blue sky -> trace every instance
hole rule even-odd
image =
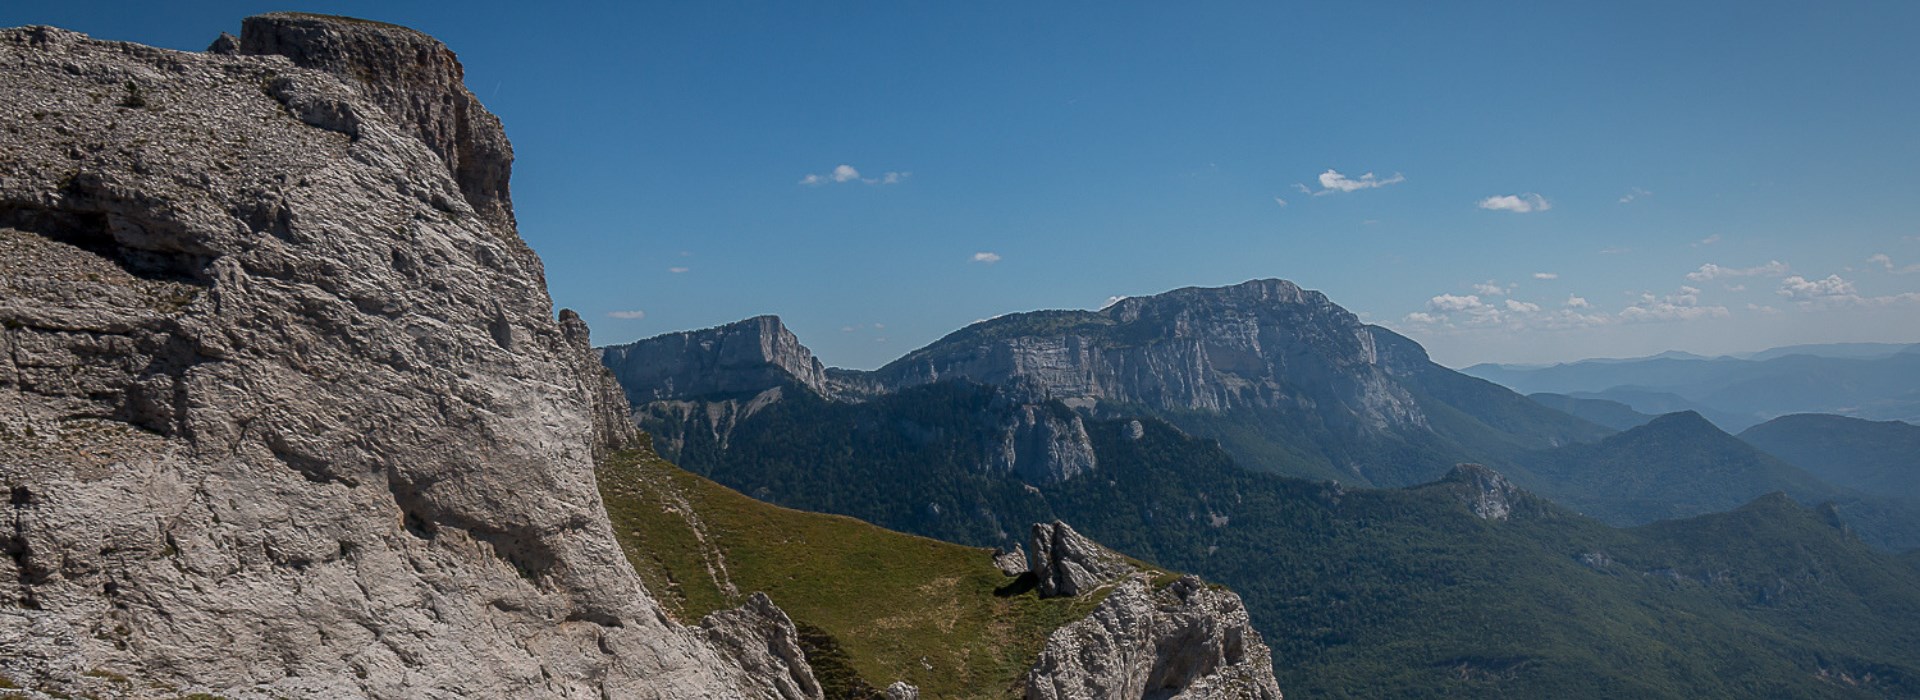
[[[1100,307],[1113,297],[1279,276],[1325,292],[1345,307],[1424,342],[1444,364],[1636,355],[1677,348],[1710,354],[1823,341],[1920,341],[1920,3],[1137,3],[601,3],[597,4],[317,2],[296,7],[411,25],[445,40],[466,63],[469,85],[505,122],[518,154],[513,188],[522,234],[544,258],[555,303],[581,310],[604,344],[777,312],[829,365],[874,367],[974,320],[1023,309]],[[264,2],[112,3],[66,1],[0,4],[0,25],[50,23],[108,38],[197,50],[248,14],[290,7]]]

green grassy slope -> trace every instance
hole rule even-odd
[[[1729,514],[1630,530],[1616,529],[1531,496],[1522,499],[1507,522],[1476,519],[1453,483],[1389,490],[1353,489],[1243,470],[1219,447],[1149,418],[1136,439],[1126,419],[1087,424],[1099,459],[1095,472],[1063,483],[1030,486],[979,467],[985,436],[1006,419],[990,388],[951,384],[927,386],[860,404],[834,404],[795,395],[736,425],[725,450],[688,430],[683,463],[720,481],[787,505],[852,514],[890,527],[980,545],[1004,540],[1006,524],[1060,518],[1116,550],[1216,580],[1240,593],[1275,654],[1277,672],[1289,698],[1476,697],[1908,697],[1920,694],[1920,580],[1910,565],[1863,544],[1811,511],[1777,498]]]
[[[1099,597],[1043,600],[992,566],[989,551],[886,530],[848,517],[796,511],[762,503],[680,469],[645,448],[617,454],[599,467],[599,487],[626,555],[672,616],[691,625],[709,612],[738,605],[754,591],[764,591],[793,618],[830,698],[875,697],[874,690],[901,679],[918,686],[926,698],[1002,698],[1015,695],[1050,631],[1089,613]]]

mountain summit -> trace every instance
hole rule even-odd
[[[1387,329],[1365,323],[1321,294],[1283,280],[1265,279],[1219,288],[1184,288],[1153,296],[1126,298],[1100,311],[1064,310],[1015,313],[972,324],[871,372],[825,369],[774,319],[762,317],[709,330],[670,334],[602,350],[602,360],[622,381],[637,410],[647,413],[652,402],[735,401],[784,383],[833,400],[856,402],[918,386],[954,380],[1004,388],[1034,400],[1054,400],[1094,417],[1145,415],[1168,421],[1188,432],[1218,440],[1248,468],[1363,484],[1407,485],[1436,479],[1458,462],[1496,460],[1527,450],[1598,438],[1608,430],[1532,402],[1496,385],[1433,364],[1418,344]],[[643,420],[650,428],[669,435],[679,431]]]

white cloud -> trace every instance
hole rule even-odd
[[[1607,247],[1598,251],[1599,254],[1606,255],[1615,255],[1628,253],[1632,251],[1632,248],[1626,247]]]
[[[1780,313],[1780,310],[1770,305],[1762,305],[1750,303],[1745,306],[1749,311],[1765,314],[1775,314]]]
[[[1642,293],[1637,300],[1621,310],[1616,316],[1623,322],[1653,322],[1686,321],[1729,317],[1731,313],[1723,306],[1700,306],[1700,289],[1682,286],[1676,293],[1660,296],[1649,293]]]
[[[1375,173],[1369,171],[1358,178],[1351,178],[1333,169],[1329,169],[1318,176],[1318,181],[1322,189],[1315,191],[1303,184],[1296,184],[1297,188],[1316,197],[1336,192],[1351,192],[1363,189],[1378,188],[1405,181],[1404,175],[1397,173],[1384,179],[1377,177]]]
[[[1652,195],[1654,193],[1638,187],[1632,187],[1628,192],[1619,198],[1618,202],[1622,204],[1630,203],[1638,199]]]
[[[1403,318],[1404,322],[1432,331],[1498,328],[1513,331],[1582,329],[1626,323],[1679,321],[1725,318],[1731,315],[1724,306],[1702,305],[1699,288],[1682,286],[1673,293],[1664,295],[1643,294],[1616,313],[1594,310],[1588,299],[1570,294],[1559,308],[1547,309],[1538,303],[1511,298],[1490,302],[1477,295],[1442,294],[1429,299],[1424,310],[1408,314]]]
[[[1463,295],[1441,294],[1431,298],[1428,303],[1429,309],[1443,313],[1465,311],[1485,307],[1479,297],[1474,295]]]
[[[840,330],[844,333],[849,333],[853,332],[857,329],[852,326],[843,326]]]
[[[1507,289],[1500,286],[1495,282],[1491,280],[1487,282],[1471,285],[1476,294],[1488,296],[1499,296],[1507,294]]]
[[[1696,282],[1703,282],[1726,278],[1759,276],[1764,277],[1778,277],[1786,274],[1789,270],[1789,266],[1777,260],[1773,260],[1763,265],[1746,268],[1729,268],[1710,263],[1704,264],[1696,271],[1685,275],[1686,279]]]
[[[636,320],[646,318],[646,313],[642,310],[621,310],[609,312],[607,315],[611,318],[625,320]]]
[[[1886,272],[1894,274],[1908,274],[1920,272],[1920,263],[1910,264],[1903,267],[1895,265],[1891,257],[1884,253],[1878,253],[1868,258],[1866,262],[1882,266]]]
[[[690,271],[690,267],[681,266],[669,267],[668,272],[675,274],[681,274]]]
[[[1744,284],[1734,284],[1730,285],[1725,285],[1725,289],[1734,292],[1743,292],[1747,290],[1747,286]]]
[[[1542,196],[1534,193],[1525,193],[1518,195],[1510,195],[1490,196],[1479,201],[1477,206],[1482,209],[1518,213],[1527,213],[1551,210],[1551,203]]]
[[[859,170],[850,165],[840,164],[827,173],[808,174],[799,181],[800,185],[815,186],[843,183],[858,182],[870,185],[887,185],[898,184],[911,175],[908,171],[888,171],[877,177],[863,177]]]
[[[1537,272],[1532,274],[1532,278],[1539,280],[1555,280],[1559,278],[1558,273],[1544,272]]]
[[[1281,197],[1276,196],[1272,198],[1276,204],[1281,207],[1288,207],[1288,201]]]
[[[1121,296],[1109,296],[1103,305],[1099,308],[1103,310],[1129,297]]]
[[[1700,247],[1714,245],[1722,240],[1722,236],[1716,233],[1708,236],[1692,244],[1692,247]]]
[[[1778,294],[1791,300],[1804,302],[1823,301],[1856,301],[1860,299],[1854,285],[1836,274],[1823,279],[1810,280],[1798,275],[1788,277],[1782,281]]]
[[[982,251],[984,252],[977,252],[971,256],[971,261],[980,263],[991,264],[996,263],[1003,258],[998,253]]]

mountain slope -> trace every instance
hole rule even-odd
[[[1106,674],[1146,677],[1164,665],[1193,665],[1160,681],[1162,693],[1214,683],[1241,687],[1218,698],[1277,698],[1265,645],[1247,625],[1235,595],[1210,590],[1208,606],[1164,606],[1146,618],[1170,615],[1238,640],[1255,658],[1234,658],[1230,651],[1211,647],[1205,635],[1108,628],[1107,641],[1153,649],[1145,658],[1102,659],[1101,649],[1082,640],[1076,628],[1098,623],[1132,584],[1086,579],[1099,587],[1070,596],[1042,596],[1051,590],[1030,572],[1011,578],[994,549],[966,547],[889,531],[848,518],[788,509],[758,501],[673,466],[642,445],[604,460],[598,483],[627,556],[673,617],[694,620],[756,600],[746,593],[770,595],[795,621],[802,647],[828,698],[881,698],[881,689],[906,680],[928,698],[1012,698],[1030,687],[1069,687],[1083,681],[1057,667],[1059,657],[1101,661]],[[1170,595],[1181,577],[1138,561],[1130,562],[1163,595]],[[1043,552],[1044,541],[1030,541],[1020,570],[1061,552]],[[1051,524],[1048,533],[1067,525]]]
[[[1534,393],[1527,396],[1538,403],[1617,431],[1622,431],[1643,425],[1653,420],[1656,416],[1638,412],[1626,404],[1605,399],[1581,398],[1561,394],[1545,393]]]
[[[1199,573],[1237,589],[1274,652],[1281,683],[1292,698],[1456,695],[1530,697],[1710,696],[1881,697],[1914,693],[1915,608],[1920,582],[1905,564],[1862,544],[1790,502],[1751,517],[1780,520],[1793,527],[1760,530],[1766,556],[1727,561],[1723,550],[1757,546],[1713,529],[1694,533],[1686,522],[1662,526],[1660,538],[1604,526],[1509,487],[1485,470],[1457,470],[1445,481],[1403,491],[1354,489],[1245,470],[1219,448],[1154,419],[1093,419],[1084,425],[1096,458],[1091,469],[1067,479],[1034,483],[987,465],[993,437],[1028,406],[1001,388],[941,381],[855,403],[829,401],[792,387],[731,425],[724,448],[706,428],[686,432],[679,452],[686,467],[776,504],[854,515],[888,527],[979,545],[1009,542],[1019,523],[1061,517],[1115,549],[1164,565]],[[1820,571],[1817,583],[1765,599],[1783,572]],[[1821,674],[1871,672],[1882,686],[1859,690],[1820,680]],[[1873,613],[1824,619],[1811,601],[1836,600]],[[1057,400],[1044,410],[1071,415]]]
[[[1623,526],[1730,510],[1769,492],[1783,491],[1803,503],[1817,503],[1847,494],[1799,468],[1766,454],[1721,431],[1697,413],[1685,412],[1662,415],[1649,423],[1589,444],[1571,445],[1522,457],[1529,478],[1523,481],[1542,494],[1603,521]]]
[[[1101,311],[1045,311],[1007,315],[970,325],[875,371],[817,370],[818,362],[770,317],[604,348],[602,357],[640,410],[694,412],[700,403],[726,403],[722,411],[751,410],[751,399],[785,381],[836,400],[859,401],[929,383],[964,380],[1050,397],[1091,416],[1151,415],[1189,432],[1217,439],[1248,468],[1362,484],[1411,484],[1437,477],[1458,460],[1500,463],[1522,451],[1599,438],[1608,430],[1530,401],[1497,385],[1434,365],[1419,344],[1381,328],[1367,325],[1320,294],[1281,280],[1257,280],[1230,287],[1181,289],[1154,296],[1124,299]],[[750,348],[742,356],[716,359],[688,348]]]
[[[1829,482],[1868,493],[1920,502],[1920,426],[1898,421],[1875,422],[1840,416],[1813,414],[1799,414],[1780,417],[1742,432],[1739,439],[1801,467]]]
[[[1514,473],[1517,482],[1588,515],[1616,525],[1632,525],[1730,510],[1765,493],[1782,492],[1804,505],[1830,504],[1837,518],[1872,545],[1898,550],[1920,546],[1920,504],[1885,490],[1849,488],[1774,456],[1722,431],[1696,413],[1682,412],[1661,416],[1646,424],[1590,444],[1577,444],[1532,453],[1517,460],[1524,468]]]

